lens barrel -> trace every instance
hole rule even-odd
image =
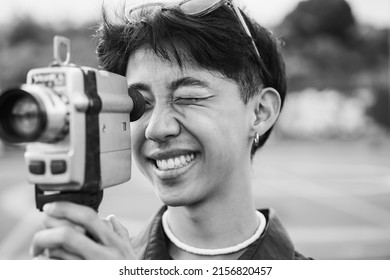
[[[0,95],[0,138],[9,143],[47,142],[54,141],[59,134],[67,127],[67,121],[66,106],[57,95],[53,97],[53,91],[41,86],[22,85],[21,87],[12,88],[5,91]]]
[[[11,143],[33,142],[38,140],[45,128],[47,123],[47,116],[39,101],[29,93],[19,88],[6,90],[0,97],[0,137],[5,141]]]

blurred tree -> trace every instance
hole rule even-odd
[[[382,64],[386,64],[389,57],[389,46],[390,30],[386,29],[378,30],[371,27],[362,27],[360,34],[360,38],[358,47],[366,61],[366,66],[373,67]]]
[[[91,23],[85,26],[77,27],[63,27],[60,31],[50,26],[43,26],[39,24],[31,18],[28,17],[15,19],[9,28],[0,27],[0,89],[25,82],[27,73],[31,68],[45,67],[49,65],[53,58],[52,44],[54,35],[60,35],[65,36],[71,39],[71,62],[80,65],[93,67],[97,67],[97,61],[95,51],[95,43],[92,37],[94,29],[90,27],[96,25],[96,23]]]
[[[282,38],[285,43],[284,53],[288,57],[295,57],[295,65],[287,64],[292,83],[298,79],[309,83],[327,81],[333,81],[336,85],[345,84],[347,88],[355,86],[348,83],[354,80],[351,75],[360,75],[360,72],[380,68],[387,69],[387,62],[389,46],[389,29],[377,30],[373,28],[359,25],[356,20],[348,3],[344,0],[330,0],[326,1],[316,0],[308,0],[298,4],[295,10],[288,14],[279,27],[275,28],[277,33],[282,34]],[[311,68],[306,71],[298,70],[300,63]],[[295,84],[289,85],[294,88]]]
[[[372,27],[359,24],[346,0],[308,0],[299,3],[293,11],[287,15],[280,25],[274,30],[285,44],[282,50],[286,59],[286,64],[288,79],[288,87],[290,91],[298,92],[312,86],[319,90],[327,88],[338,89],[341,93],[353,95],[357,88],[369,88],[376,102],[367,113],[379,124],[388,128],[390,119],[388,115],[390,103],[389,98],[389,69],[388,65],[389,57],[389,29],[378,30]]]
[[[285,34],[287,34],[288,38],[293,38],[295,43],[298,43],[303,40],[306,40],[320,36],[329,36],[340,40],[345,43],[353,39],[356,27],[356,21],[349,4],[344,0],[310,0],[308,1],[300,2],[294,11],[287,15],[282,24],[282,25],[286,30]]]
[[[9,32],[8,38],[8,42],[11,47],[21,44],[29,42],[37,44],[44,44],[50,41],[54,33],[53,29],[49,27],[44,27],[35,22],[34,20],[29,17],[21,18],[15,20],[16,24],[13,27],[11,32]]]
[[[372,117],[375,121],[389,132],[390,132],[390,115],[389,111],[390,101],[390,93],[388,88],[382,86],[378,86],[375,88],[375,101],[371,107],[367,110],[368,115]]]

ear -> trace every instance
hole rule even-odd
[[[260,93],[254,96],[252,102],[253,109],[254,115],[252,126],[253,130],[253,136],[257,132],[261,136],[267,132],[275,123],[280,113],[281,107],[281,100],[280,95],[276,89],[268,87],[263,89],[262,89]]]

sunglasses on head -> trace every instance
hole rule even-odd
[[[241,24],[242,27],[248,36],[251,38],[253,47],[258,58],[261,62],[260,55],[258,49],[255,44],[253,37],[239,9],[233,0],[182,0],[177,2],[169,2],[165,3],[161,2],[154,2],[126,8],[126,18],[131,22],[137,20],[137,16],[141,11],[145,11],[149,9],[158,8],[174,8],[178,9],[187,15],[198,17],[204,16],[214,11],[220,7],[224,5],[228,5],[231,9]]]

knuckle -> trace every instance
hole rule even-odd
[[[61,203],[59,202],[54,202],[49,204],[48,212],[51,214],[56,213],[61,213],[62,207],[60,207]]]
[[[43,224],[45,228],[49,228],[53,227],[53,219],[49,216],[46,215],[44,219],[43,220]]]
[[[85,223],[92,221],[94,221],[97,217],[96,211],[95,213],[94,210],[87,208],[89,209],[86,209],[82,218]]]
[[[123,226],[122,225],[121,229],[126,237],[129,237],[129,232],[127,228]]]
[[[40,243],[40,240],[41,232],[38,232],[34,234],[32,240],[31,244],[32,243],[34,245],[36,245]]]
[[[71,239],[73,235],[74,234],[72,229],[68,227],[61,227],[58,234],[58,240],[61,242],[65,242]]]
[[[122,254],[123,254],[121,250],[116,250],[112,248],[109,253],[110,257],[110,259],[114,259],[119,260],[117,259],[122,259]]]

